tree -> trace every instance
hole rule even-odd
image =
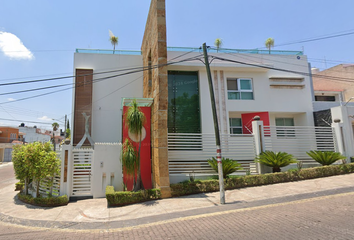
[[[122,152],[121,159],[124,170],[126,173],[128,178],[133,178],[133,187],[135,184],[135,172],[139,163],[138,159],[137,152],[134,146],[128,138],[127,138],[123,144],[122,147]]]
[[[274,39],[273,38],[269,38],[265,41],[265,45],[269,50],[269,54],[270,54],[272,46],[273,48],[274,46]]]
[[[71,133],[69,121],[68,119],[67,124],[66,132],[65,136],[66,138],[70,138],[71,137]]]
[[[115,54],[115,46],[118,45],[118,37],[114,35],[112,31],[110,30],[109,29],[109,34],[110,38],[109,39],[114,48],[113,54],[114,52]]]
[[[221,38],[217,38],[214,43],[214,44],[217,49],[217,53],[219,49],[219,47],[220,49],[223,44],[223,42]]]
[[[25,181],[25,191],[28,195],[28,185],[30,180],[34,181],[34,185],[35,183],[37,188],[36,197],[39,197],[39,188],[40,182],[44,179],[48,177],[52,177],[53,178],[55,174],[59,173],[60,165],[60,161],[57,157],[57,154],[52,150],[52,146],[49,142],[45,143],[36,142],[23,145],[14,146],[14,150],[13,157],[15,174],[18,179]],[[49,183],[52,184],[52,182]]]
[[[125,124],[131,134],[135,134],[139,140],[139,147],[137,157],[137,161],[138,163],[136,167],[137,167],[137,179],[134,186],[133,191],[137,191],[144,188],[141,177],[140,160],[140,155],[142,136],[142,130],[146,120],[144,113],[141,111],[135,99],[134,99],[125,115]]]
[[[53,129],[53,138],[52,142],[53,140],[54,152],[56,149],[55,136],[54,132],[58,130],[59,126],[60,125],[56,122],[55,121],[52,125]]]
[[[258,155],[255,161],[261,163],[265,165],[273,168],[273,172],[279,172],[282,170],[279,168],[287,166],[292,163],[298,163],[292,155],[285,152],[281,152],[265,151],[266,152],[262,152],[259,156]]]

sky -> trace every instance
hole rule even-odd
[[[33,96],[71,87],[66,86],[22,93],[10,93],[36,88],[73,83],[71,78],[33,83],[23,83],[28,81],[67,76],[73,76],[73,58],[76,48],[95,49],[112,49],[109,39],[109,29],[120,38],[116,49],[129,50],[140,50],[142,40],[150,4],[150,0],[135,0],[129,1],[111,0],[95,1],[91,0],[59,1],[35,0],[0,0],[0,125],[4,126],[18,126],[22,121],[25,125],[49,129],[55,120],[63,129],[65,114],[71,121],[72,103],[72,89],[33,98]],[[167,45],[173,47],[199,47],[205,42],[211,47],[217,37],[223,39],[223,48],[247,49],[264,48],[264,41],[271,36],[275,41],[275,50],[303,50],[312,66],[323,70],[342,63],[354,63],[354,21],[354,1],[350,0],[332,1],[282,0],[254,0],[250,1],[230,0],[166,0]],[[343,36],[307,42],[297,43],[303,40],[332,36],[339,34],[348,34]],[[9,85],[1,84],[21,82],[22,83]],[[296,44],[282,45],[295,42]]]

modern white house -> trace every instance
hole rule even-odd
[[[46,142],[50,141],[51,137],[49,133],[45,130],[42,130],[38,128],[34,127],[22,126],[20,125],[18,128],[21,133],[23,133],[23,140],[28,143],[35,142]]]
[[[64,192],[72,196],[82,193],[87,195],[102,196],[106,185],[113,184],[116,189],[122,189],[122,184],[116,180],[121,178],[122,170],[119,160],[120,144],[123,134],[123,108],[127,103],[127,99],[136,98],[142,106],[148,102],[151,109],[151,175],[153,186],[161,189],[162,197],[170,197],[170,184],[185,180],[194,175],[202,176],[215,174],[206,161],[216,155],[214,127],[207,74],[201,48],[167,47],[166,35],[165,0],[152,0],[145,30],[141,51],[132,51],[89,49],[77,49],[74,58],[75,90],[73,94],[72,135],[71,145],[64,147],[65,154],[62,154],[62,170],[61,186],[66,186]],[[208,49],[221,141],[222,155],[240,162],[245,170],[240,174],[263,172],[268,171],[254,163],[255,156],[265,150],[286,151],[305,163],[314,163],[305,153],[310,150],[338,150],[337,136],[334,127],[315,127],[313,113],[314,94],[309,63],[306,56],[300,51],[272,51],[232,49]],[[84,171],[80,179],[77,173]],[[80,169],[85,163],[85,170]],[[85,187],[80,188],[82,181]],[[95,182],[94,186],[89,182]]]

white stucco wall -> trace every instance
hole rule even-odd
[[[212,77],[215,82],[214,71],[217,71],[218,83],[218,92],[215,92],[215,96],[219,98],[219,118],[226,118],[227,121],[220,121],[221,128],[228,131],[229,127],[229,117],[240,117],[241,113],[269,111],[271,125],[275,125],[275,117],[293,117],[295,125],[304,126],[313,126],[313,114],[312,95],[310,78],[305,75],[309,72],[307,56],[286,55],[237,54],[212,53],[209,55],[216,55],[225,58],[248,63],[268,66],[274,68],[293,71],[291,73],[284,71],[273,70],[257,67],[215,60],[211,64]],[[168,70],[195,71],[199,71],[199,81],[202,129],[202,133],[211,133],[214,131],[210,100],[209,87],[205,67],[200,61],[194,61],[175,64],[168,67]],[[254,100],[227,100],[227,78],[252,78]],[[271,77],[277,77],[282,78],[291,77],[304,78],[304,81],[295,84],[305,85],[303,89],[277,88],[272,88],[269,84],[278,84],[268,79]],[[172,59],[184,53],[182,52],[168,52],[168,58]],[[222,110],[222,96],[225,96],[225,114]],[[187,56],[189,57],[199,55],[199,53],[191,53]],[[224,84],[224,89],[221,88],[221,80]],[[223,71],[223,76],[220,72]],[[289,85],[289,82],[284,83]]]
[[[24,137],[25,141],[29,143],[36,142],[46,142],[50,141],[51,137],[51,136],[41,133],[37,133],[37,128],[30,127],[26,127],[26,126],[24,127],[19,127],[19,132],[25,133]]]
[[[91,133],[92,137],[95,142],[121,142],[122,118],[121,99],[125,97],[134,98],[141,98],[143,94],[143,72],[134,73],[126,75],[102,80],[93,84],[92,111],[92,126]],[[142,67],[143,65],[141,55],[100,54],[88,53],[74,53],[74,73],[76,68],[87,69],[93,69],[94,76],[93,77],[94,81],[98,79],[120,74],[126,73],[129,71],[120,71],[101,74],[96,74],[96,73],[122,69]],[[75,96],[73,93],[73,105]],[[73,118],[71,122],[75,122]]]

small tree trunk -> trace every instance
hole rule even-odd
[[[140,158],[141,146],[141,135],[143,134],[140,134],[139,148],[138,151],[138,158],[139,164],[137,174],[137,179],[136,184],[134,188],[134,191],[143,190],[144,190],[143,181],[142,183],[141,174],[141,162]]]
[[[25,178],[25,195],[28,195],[28,178]]]
[[[277,172],[281,172],[281,171],[280,167],[273,167],[273,173]]]
[[[37,185],[36,192],[36,196],[38,199],[39,195],[39,188],[40,182],[41,181],[37,180],[37,184],[35,185]]]

